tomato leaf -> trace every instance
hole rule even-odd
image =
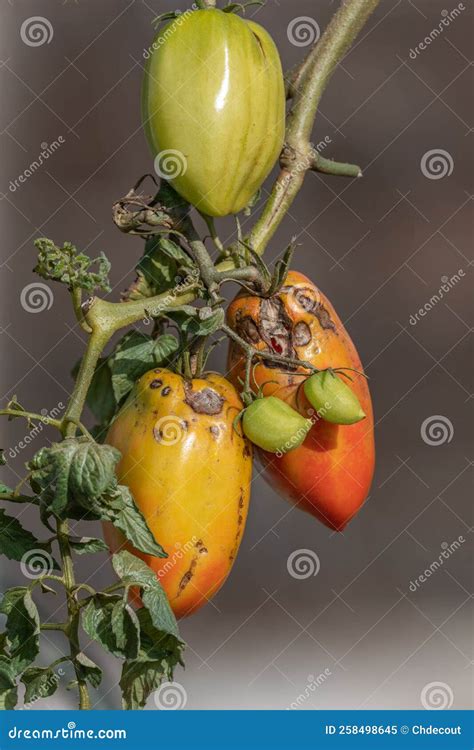
[[[82,511],[81,517],[87,518],[89,513],[93,514],[94,504],[104,493],[115,490],[117,482],[115,471],[115,466],[120,457],[119,451],[109,445],[100,445],[85,438],[68,438],[61,443],[53,444],[47,448],[42,448],[33,458],[29,465],[31,472],[31,485],[40,497],[40,506],[44,516],[52,514],[61,519],[70,515],[76,518],[78,506]]]
[[[205,336],[215,332],[224,324],[225,314],[223,309],[219,308],[214,311],[210,307],[198,308],[194,308],[190,306],[183,306],[182,310],[172,311],[167,311],[166,316],[176,322],[182,331],[193,336]]]
[[[60,678],[56,675],[51,667],[44,668],[36,667],[30,667],[24,671],[21,680],[26,687],[24,699],[25,704],[33,703],[40,699],[53,695],[57,688]]]
[[[117,402],[121,401],[131,390],[137,379],[151,369],[164,363],[178,348],[178,341],[173,335],[165,334],[156,339],[141,333],[134,331],[125,336],[110,359],[111,381],[114,395]]]
[[[83,609],[82,625],[85,631],[90,638],[97,641],[106,650],[117,657],[133,659],[137,657],[140,641],[140,634],[138,621],[135,614],[131,615],[131,608],[126,605],[121,597],[96,594]],[[118,604],[124,613],[123,617],[119,617],[116,607]]]
[[[138,508],[128,487],[119,485],[113,494],[107,497],[102,509],[101,520],[108,520],[121,531],[134,547],[142,552],[160,557],[167,557],[166,553],[161,546],[155,539],[142,514]]]
[[[102,539],[89,537],[70,537],[69,540],[70,545],[76,554],[80,555],[99,552],[108,551],[108,546]]]
[[[140,628],[138,619],[134,609],[123,600],[119,600],[114,606],[111,615],[111,624],[118,648],[127,650],[127,658],[133,659],[138,656],[139,642],[139,634]]]
[[[111,265],[105,255],[101,252],[97,259],[92,259],[84,253],[79,252],[75,246],[68,242],[64,243],[63,247],[56,246],[54,242],[46,238],[39,238],[34,243],[38,251],[38,263],[34,270],[38,275],[47,280],[53,280],[67,285],[70,290],[78,288],[84,290],[91,296],[97,288],[108,293],[111,289],[108,277]],[[94,265],[96,265],[96,272],[89,269]]]
[[[160,237],[158,240],[159,250],[166,255],[176,261],[178,267],[182,267],[185,269],[190,269],[197,268],[193,260],[180,245],[165,237]]]
[[[153,626],[161,632],[178,637],[179,633],[176,619],[171,609],[165,593],[157,577],[143,561],[125,550],[112,555],[112,564],[116,573],[125,586],[139,586],[141,590],[141,597],[144,607],[148,610]]]
[[[80,678],[83,680],[87,680],[94,688],[98,688],[102,679],[102,669],[87,657],[84,653],[80,652],[75,658],[74,662]]]
[[[40,621],[38,611],[27,587],[15,587],[6,591],[0,604],[0,613],[7,615],[6,625],[7,647],[12,667],[20,673],[35,660],[39,652]]]
[[[149,613],[145,608],[141,608],[137,613],[140,626],[140,640],[141,644],[138,658],[133,661],[127,660],[123,666],[122,675],[120,682],[123,708],[128,710],[143,709],[150,694],[159,687],[163,680],[172,681],[175,667],[179,665],[184,666],[182,659],[182,653],[185,647],[183,642],[175,636],[161,632],[154,627]]]
[[[0,656],[0,710],[12,710],[15,708],[17,701],[17,690],[15,682],[16,673],[9,658],[4,656]]]
[[[140,289],[142,296],[154,296],[168,290],[174,286],[174,281],[178,271],[178,267],[175,260],[169,255],[165,255],[160,248],[160,236],[151,236],[146,241],[144,254],[140,260],[136,268],[138,276],[142,283]]]
[[[44,550],[49,553],[51,549],[51,544],[38,541],[34,535],[23,527],[17,518],[7,515],[4,509],[0,508],[0,554],[4,554],[9,560],[21,561],[25,554],[33,550]],[[54,567],[59,570],[59,565],[53,560]]]
[[[89,388],[86,400],[87,405],[93,414],[100,423],[106,423],[110,421],[114,415],[117,408],[117,404],[112,387],[111,373],[108,358],[104,357],[99,359]],[[71,375],[76,379],[79,370],[80,360],[74,368]]]

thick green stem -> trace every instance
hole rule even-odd
[[[321,38],[312,49],[304,62],[300,73],[293,74],[294,85],[291,90],[293,105],[287,121],[286,142],[281,165],[282,169],[276,181],[262,214],[247,239],[257,253],[262,254],[294,200],[303,183],[306,170],[311,169],[312,156],[311,133],[320,99],[332,73],[371,14],[378,5],[379,0],[344,0]]]

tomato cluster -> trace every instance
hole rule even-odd
[[[232,334],[228,358],[229,380],[213,372],[191,377],[161,368],[150,371],[139,380],[112,424],[106,440],[123,454],[118,469],[120,482],[128,485],[153,534],[168,553],[166,560],[137,552],[157,574],[178,617],[195,611],[218,591],[230,571],[242,538],[249,504],[253,446],[264,467],[264,474],[283,496],[333,529],[341,531],[366,499],[374,468],[373,416],[369,391],[357,352],[328,298],[304,275],[291,270],[271,292],[244,290],[229,305],[226,331]],[[148,139],[157,161],[163,154],[179,156],[174,173],[167,175],[177,192],[206,216],[219,216],[239,212],[249,203],[275,162],[283,144],[285,109],[283,76],[277,51],[269,35],[257,24],[209,7],[184,15],[177,29],[175,20],[161,32],[148,63],[143,90],[143,116]],[[112,550],[129,544],[110,526],[105,531]]]

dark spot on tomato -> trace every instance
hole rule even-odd
[[[151,382],[149,387],[152,389],[156,389],[159,388],[162,384],[163,381],[159,379],[155,379],[152,381]]]
[[[171,391],[171,387],[167,386],[161,391],[161,395],[163,396],[167,396]]]
[[[215,425],[211,425],[209,429],[210,433],[215,437],[218,437],[220,433],[219,427]]]
[[[222,409],[224,402],[224,398],[211,388],[207,388],[197,391],[192,390],[192,388],[189,384],[185,384],[185,403],[191,407],[195,413],[213,415],[218,414]]]

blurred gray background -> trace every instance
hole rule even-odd
[[[369,500],[343,534],[336,534],[286,504],[263,482],[256,465],[250,515],[241,551],[227,584],[209,605],[181,625],[188,646],[185,672],[178,670],[175,679],[186,693],[186,709],[285,709],[300,698],[298,709],[469,707],[472,701],[471,501],[472,497],[472,381],[470,257],[472,242],[472,104],[471,73],[472,1],[464,0],[463,9],[419,55],[414,50],[456,6],[441,0],[385,0],[336,72],[321,105],[314,132],[315,143],[327,138],[324,155],[361,164],[365,179],[353,181],[311,174],[268,251],[269,259],[278,257],[294,234],[301,244],[295,264],[316,281],[336,306],[358,348],[371,380],[377,431],[377,470]],[[49,309],[35,315],[20,302],[35,262],[34,237],[44,235],[73,242],[93,255],[103,249],[113,262],[114,300],[125,286],[142,247],[138,239],[121,235],[111,222],[111,204],[153,167],[140,126],[139,97],[144,49],[152,40],[151,21],[157,14],[176,7],[176,2],[151,0],[0,0],[0,109],[1,320],[1,401],[15,394],[30,409],[55,408],[71,391],[70,369],[83,351],[83,337],[74,323],[66,290],[50,285]],[[273,33],[286,69],[303,56],[309,36],[289,40],[288,25],[306,23],[310,36],[326,26],[338,3],[327,0],[268,1],[265,7],[248,13]],[[54,437],[47,429],[24,448],[25,426],[19,420],[1,427],[3,448],[14,451],[1,478],[14,483],[32,452]],[[119,708],[118,665],[93,646],[87,652],[106,668],[103,685],[93,696],[95,708]],[[295,550],[308,550],[320,560],[319,574],[297,580],[288,573],[287,560]],[[82,578],[100,586],[113,579],[105,554],[78,561]],[[21,25],[34,15],[48,20],[48,41],[33,47],[22,40]],[[61,138],[64,142],[40,169],[13,191],[10,186],[47,145]],[[464,540],[425,583],[411,591],[410,585],[459,536]],[[32,707],[74,707],[75,697],[65,691],[66,678],[55,696]],[[459,276],[425,316],[410,320],[455,273]],[[18,566],[1,560],[2,588],[19,582]],[[55,658],[62,644],[49,637],[44,652]],[[231,238],[234,223],[222,221],[218,229],[225,240]],[[57,608],[53,598],[41,597],[44,614]],[[34,513],[24,511],[21,520],[34,529]],[[224,350],[219,350],[212,365],[224,367]]]

